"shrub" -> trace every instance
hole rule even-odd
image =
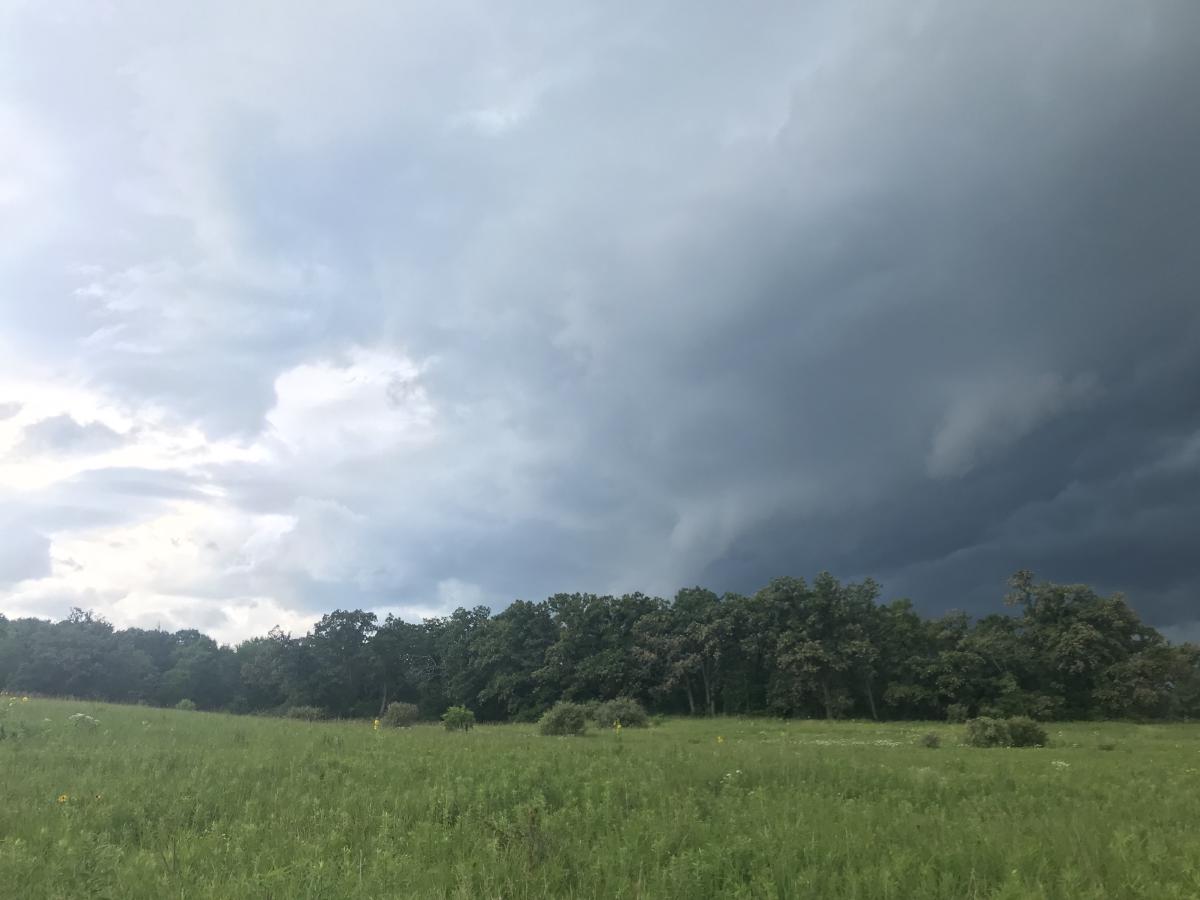
[[[603,704],[601,701],[592,699],[578,704],[583,710],[585,717],[588,721],[598,724],[603,724],[600,718],[600,711]]]
[[[921,736],[918,742],[920,746],[931,749],[936,749],[940,747],[941,743],[941,737],[936,733],[930,732]]]
[[[289,718],[307,721],[316,721],[325,718],[325,712],[322,708],[314,706],[301,706],[288,707],[285,715]]]
[[[195,702],[187,698],[182,698],[175,706],[176,710],[190,711],[194,711],[198,708]]]
[[[947,721],[954,724],[960,724],[966,722],[969,717],[969,708],[964,704],[955,703],[948,706],[946,712]]]
[[[628,698],[619,698],[599,704],[593,719],[599,727],[612,727],[615,722],[619,722],[623,728],[644,728],[649,726],[649,718],[644,708],[635,700]]]
[[[540,733],[544,735],[582,735],[586,730],[587,725],[585,708],[579,704],[567,702],[559,702],[542,716],[539,722]]]
[[[1103,741],[1097,744],[1097,748],[1102,751],[1114,751],[1116,748],[1116,743],[1112,741]]]
[[[1000,719],[989,717],[980,717],[968,721],[965,740],[966,745],[976,747],[1039,747],[1047,744],[1047,733],[1043,727],[1027,717],[1019,716],[1007,719]]]
[[[1011,745],[1011,736],[1005,720],[984,716],[966,721],[966,729],[965,742],[968,746],[979,747],[1006,747]]]
[[[475,714],[463,705],[449,707],[441,717],[445,728],[449,731],[469,731],[475,724]]]
[[[419,719],[419,708],[414,704],[402,702],[391,702],[381,718],[381,724],[390,727],[405,727],[416,723]]]
[[[1029,717],[1017,716],[1007,720],[1010,737],[1010,746],[1017,747],[1042,747],[1048,743],[1048,736],[1045,728]]]

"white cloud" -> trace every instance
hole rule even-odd
[[[0,378],[0,393],[22,398],[18,412],[0,421],[0,487],[25,493],[36,492],[84,473],[106,468],[133,468],[194,473],[205,466],[228,462],[264,460],[268,454],[265,447],[232,439],[211,439],[193,423],[182,423],[157,406],[122,404],[102,392],[68,381],[27,377]]]
[[[26,114],[0,97],[0,230],[7,236],[0,249],[0,262],[15,256],[18,250],[29,247],[37,236],[44,236],[53,223],[56,214],[53,199],[64,178],[65,161],[53,139]]]
[[[271,438],[278,441],[286,452],[316,462],[374,456],[428,443],[435,438],[436,412],[420,379],[423,370],[414,362],[403,356],[357,347],[350,350],[347,362],[320,361],[302,364],[281,374],[275,381],[276,403],[267,415]]]

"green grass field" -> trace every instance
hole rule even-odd
[[[1067,725],[1051,727],[1051,748],[988,751],[959,747],[954,726],[733,720],[674,720],[653,729],[596,732],[581,738],[543,738],[529,725],[484,726],[456,735],[431,725],[375,733],[369,723],[315,723],[8,697],[0,703],[0,898],[584,897],[627,898],[781,897],[842,898],[1200,898],[1200,726]],[[931,729],[944,737],[941,749],[926,749],[915,742]],[[67,718],[81,711],[100,721],[94,729]]]

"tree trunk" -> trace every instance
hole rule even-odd
[[[711,681],[707,663],[701,665],[701,670],[702,682],[704,690],[706,714],[711,717],[715,715],[715,707],[712,694]]]
[[[380,718],[386,712],[388,693],[388,687],[387,682],[385,679],[383,686],[381,702],[379,713]]]
[[[685,684],[686,692],[689,708],[690,715],[695,716],[695,703],[690,678],[685,678]]]
[[[823,696],[827,719],[831,720],[833,719],[832,708],[832,703],[828,681],[827,679],[822,679],[822,684]]]
[[[872,689],[871,680],[868,675],[865,679],[866,692],[872,719],[877,721],[878,717]]]

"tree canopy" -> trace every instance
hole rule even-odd
[[[496,615],[483,606],[413,623],[360,610],[334,610],[301,637],[275,630],[233,646],[222,646],[198,631],[120,629],[78,608],[62,621],[0,618],[0,684],[5,690],[169,706],[190,699],[199,709],[267,713],[312,706],[338,717],[377,715],[392,701],[413,703],[431,720],[453,705],[468,707],[483,721],[534,720],[559,700],[602,701],[628,696],[659,712],[698,715],[734,714],[909,719],[1018,714],[1042,718],[1179,718],[1200,716],[1200,646],[1171,644],[1141,620],[1121,595],[1103,596],[1086,586],[1039,582],[1023,571],[1012,578],[1005,610],[974,620],[961,613],[923,618],[908,599],[882,604],[873,580],[844,583],[824,572],[811,581],[780,577],[750,596],[686,587],[671,601],[645,595],[557,594],[539,603],[518,600]]]

